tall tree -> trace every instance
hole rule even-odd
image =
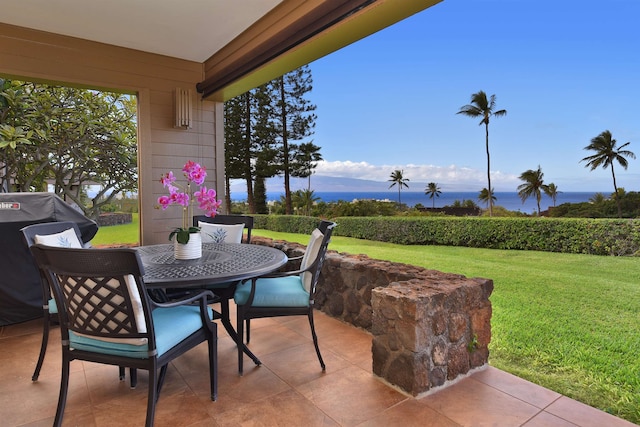
[[[505,109],[499,110],[495,110],[495,94],[488,99],[486,94],[484,91],[480,91],[471,95],[471,103],[461,107],[457,114],[462,114],[474,118],[481,117],[480,125],[485,124],[485,141],[487,161],[487,180],[488,184],[487,188],[491,189],[490,161],[489,140],[489,123],[491,117],[500,117],[506,115],[507,111]],[[492,216],[493,201],[491,197],[488,198],[490,216]]]
[[[231,188],[230,184],[232,179],[243,179],[247,182],[246,172],[247,174],[246,164],[251,165],[251,154],[246,149],[250,142],[246,140],[246,135],[245,128],[249,125],[246,120],[245,108],[246,98],[250,95],[246,93],[229,100],[224,103],[224,122],[225,144],[225,198],[224,209],[227,214],[231,214]],[[248,199],[250,194],[248,190]],[[248,178],[251,180],[252,176]]]
[[[302,140],[312,135],[314,129],[317,116],[313,113],[317,107],[305,97],[312,89],[312,80],[311,71],[308,66],[303,66],[277,79],[272,82],[275,88],[277,100],[274,104],[274,124],[280,143],[280,170],[284,177],[285,201],[285,214],[292,214],[292,206],[290,185],[291,165],[298,147],[292,142]]]
[[[278,148],[276,142],[277,133],[274,124],[274,110],[273,105],[275,98],[273,91],[273,86],[269,84],[264,84],[252,91],[255,101],[252,115],[253,129],[254,151],[253,156],[255,185],[254,190],[254,200],[256,213],[268,213],[266,179],[277,175],[279,171],[278,154]]]
[[[518,194],[523,202],[524,203],[530,196],[535,196],[537,204],[537,208],[538,216],[540,216],[541,211],[540,204],[542,193],[548,191],[548,186],[543,183],[543,173],[539,165],[537,170],[528,170],[522,173],[519,178],[521,180],[525,182],[518,186]]]
[[[492,188],[491,192],[486,189],[488,188],[483,188],[479,193],[478,200],[484,203],[488,206],[493,204],[497,199]]]
[[[552,200],[554,208],[555,207],[558,194],[562,192],[558,190],[557,185],[553,183],[549,183],[544,191],[547,196],[549,196]]]
[[[425,191],[425,195],[429,195],[429,198],[432,199],[432,206],[434,209],[435,205],[435,198],[433,197],[439,197],[441,193],[440,188],[435,182],[431,182],[427,184]]]
[[[250,213],[266,211],[266,188],[264,184],[264,180],[277,174],[278,170],[274,148],[275,140],[273,125],[273,110],[271,105],[273,101],[273,94],[269,85],[263,85],[225,102],[225,161],[226,205],[231,206],[230,185],[230,179],[243,179],[247,188],[247,201]],[[253,184],[259,182],[256,190]],[[261,202],[261,206],[256,205]]]
[[[587,162],[585,167],[590,167],[591,172],[600,166],[604,169],[610,166],[613,180],[614,191],[618,212],[618,216],[622,218],[622,212],[616,179],[614,168],[615,161],[626,170],[628,165],[627,157],[635,160],[635,154],[628,150],[623,149],[631,143],[627,142],[619,147],[617,147],[617,141],[612,138],[612,133],[608,130],[605,131],[593,138],[588,146],[584,147],[584,150],[589,150],[595,152],[593,155],[585,157],[581,160]]]
[[[311,191],[311,186],[310,184],[311,176],[319,161],[322,160],[322,156],[319,152],[320,148],[311,142],[300,144],[294,156],[294,160],[292,165],[291,176],[302,178],[308,178],[307,191]]]
[[[407,183],[409,180],[408,178],[404,178],[402,170],[395,170],[391,173],[389,181],[392,184],[388,187],[391,188],[397,185],[398,187],[398,207],[401,208],[401,190],[403,186],[409,188]]]

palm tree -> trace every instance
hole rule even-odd
[[[429,195],[429,198],[432,199],[432,206],[434,209],[435,205],[435,200],[434,196],[439,197],[441,193],[440,188],[441,187],[438,187],[437,183],[431,182],[427,184],[425,191],[425,195]]]
[[[551,198],[553,202],[553,206],[555,207],[556,205],[556,201],[558,194],[562,192],[560,191],[559,191],[557,187],[554,183],[549,183],[551,184],[548,184],[546,189],[544,189],[545,194]]]
[[[401,204],[401,190],[403,186],[409,188],[408,184],[406,182],[410,180],[403,177],[403,170],[395,170],[390,176],[389,182],[391,182],[390,188],[398,184],[398,208]]]
[[[486,204],[487,205],[492,206],[494,201],[498,199],[496,197],[494,194],[493,188],[490,193],[487,189],[488,188],[483,188],[480,192],[478,198],[478,200]]]
[[[491,189],[490,164],[489,139],[489,122],[491,116],[500,117],[506,115],[507,111],[505,109],[494,111],[496,98],[493,94],[488,100],[485,91],[479,91],[471,96],[471,104],[463,106],[457,114],[462,114],[474,118],[481,117],[482,119],[479,124],[480,125],[485,124],[485,138],[487,161],[487,178],[488,184],[487,188]],[[493,199],[489,197],[489,215],[492,216]]]
[[[590,203],[597,204],[603,204],[607,199],[607,198],[603,193],[599,192],[597,193],[595,193],[589,200]]]
[[[537,170],[528,170],[522,173],[519,178],[521,180],[525,182],[517,187],[519,195],[523,203],[532,195],[536,197],[538,217],[541,214],[540,203],[543,191],[547,191],[548,186],[543,183],[543,174],[539,165]]]
[[[587,162],[585,167],[590,167],[591,171],[601,166],[605,169],[610,166],[613,180],[614,190],[618,212],[618,216],[622,218],[622,213],[614,169],[614,161],[616,161],[626,170],[628,166],[628,160],[624,157],[635,159],[635,154],[628,150],[623,149],[631,143],[627,142],[619,147],[616,147],[617,142],[612,137],[610,130],[606,130],[592,139],[590,144],[583,149],[590,150],[596,153],[581,160]]]

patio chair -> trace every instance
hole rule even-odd
[[[169,362],[205,341],[208,343],[210,391],[212,401],[217,399],[217,339],[216,324],[212,322],[210,310],[207,306],[207,298],[211,296],[211,292],[203,291],[182,300],[164,304],[154,304],[147,295],[143,279],[144,272],[138,253],[133,249],[83,249],[59,248],[35,244],[30,248],[38,265],[46,276],[58,306],[63,308],[59,312],[62,342],[62,373],[60,391],[54,425],[59,426],[62,422],[69,383],[70,365],[72,359],[149,370],[149,385],[145,426],[153,426],[156,403],[164,381]]]
[[[81,232],[77,224],[72,221],[60,221],[56,222],[51,222],[32,224],[21,229],[24,240],[28,248],[37,243],[45,244],[49,246],[80,248],[90,247],[90,244],[82,242]],[[38,268],[41,279],[41,283],[43,307],[43,334],[40,352],[36,366],[32,377],[32,381],[37,381],[39,376],[46,352],[48,342],[50,323],[58,323],[58,308],[55,301],[51,294],[49,285],[42,271]],[[132,388],[136,388],[137,380],[136,370],[130,369],[130,384]],[[125,367],[119,367],[119,376],[120,380],[124,380],[125,376]]]
[[[243,330],[246,324],[246,342],[250,342],[250,319],[259,318],[285,316],[304,315],[308,317],[312,336],[317,356],[323,371],[326,367],[321,355],[315,330],[313,314],[314,297],[318,280],[335,223],[328,221],[321,221],[318,227],[312,232],[309,243],[301,260],[300,266],[297,270],[268,274],[245,281],[237,286],[234,296],[234,300],[237,305],[237,330],[238,368],[241,376],[243,372],[243,347],[242,342],[244,335]],[[298,258],[291,258],[290,261],[294,261]]]

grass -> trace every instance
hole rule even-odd
[[[135,244],[139,242],[139,213],[132,213],[132,222],[128,224],[104,227],[100,227],[96,235],[91,242],[94,246],[126,244]]]
[[[628,257],[609,257],[527,251],[494,250],[458,247],[428,246],[406,246],[334,236],[329,249],[355,254],[366,254],[372,258],[405,263],[446,272],[493,279],[495,288],[491,298],[493,307],[490,364],[498,368],[640,425],[640,259]],[[137,221],[134,225],[102,227],[94,240],[94,244],[133,243],[137,240]],[[306,244],[309,237],[305,235],[254,230],[254,235]]]

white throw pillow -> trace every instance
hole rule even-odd
[[[305,269],[315,261],[318,256],[324,236],[319,229],[315,229],[312,233],[301,263],[300,269]],[[301,273],[301,279],[304,287],[307,292],[310,292],[312,280],[312,275],[309,271]]]
[[[225,224],[215,224],[199,221],[198,226],[201,230],[202,243],[241,243],[244,229],[244,224],[227,225]]]
[[[75,248],[82,248],[82,245],[77,236],[73,228],[70,228],[62,232],[48,235],[35,235],[34,240],[36,244],[42,244],[48,246],[56,247]]]

